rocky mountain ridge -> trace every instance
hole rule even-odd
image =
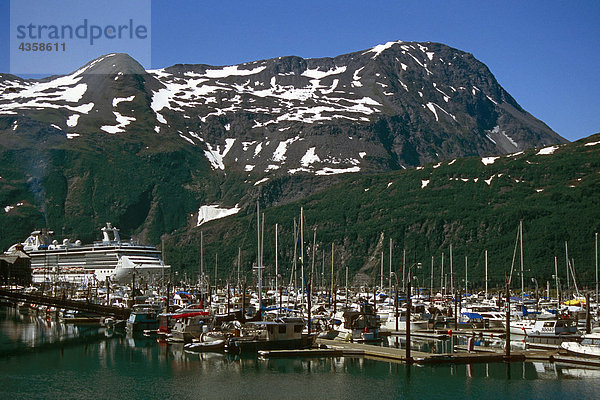
[[[110,54],[97,58],[69,75],[30,80],[0,73],[0,153],[2,157],[0,204],[25,204],[6,213],[32,224],[31,219],[68,231],[90,229],[109,220],[154,243],[162,233],[196,225],[208,206],[244,209],[259,196],[267,204],[278,204],[298,199],[335,183],[346,173],[378,173],[467,156],[493,156],[567,141],[529,114],[501,87],[487,67],[469,54],[438,43],[391,42],[363,51],[328,58],[312,59],[290,56],[230,66],[182,65],[147,71],[126,54]]]

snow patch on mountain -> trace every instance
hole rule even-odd
[[[15,82],[10,86],[16,90],[3,92],[1,100],[5,101],[0,106],[0,113],[12,113],[13,110],[50,108],[58,109],[63,108],[74,111],[76,108],[62,103],[76,103],[80,102],[88,87],[86,83],[79,83],[82,77],[83,68],[74,73],[45,81],[29,81]]]
[[[500,157],[483,157],[481,160],[482,163],[487,166],[492,164]]]
[[[285,153],[286,155],[288,145],[298,140],[300,140],[300,136],[296,136],[296,137],[280,142],[278,146],[273,154],[272,161],[279,162],[283,162],[286,158]]]
[[[434,104],[433,106],[433,103],[430,102],[426,104],[427,108],[434,114],[435,118],[436,121],[440,121],[439,120]]]
[[[377,45],[370,49],[362,53],[364,55],[371,52],[375,54],[370,58],[372,59],[376,59],[382,52],[396,44],[402,43],[402,41],[391,41],[384,44]]]
[[[235,138],[229,138],[225,140],[226,143],[221,153],[220,149],[221,145],[216,145],[214,150],[209,143],[206,143],[208,149],[204,151],[205,156],[210,162],[213,169],[218,169],[225,170],[225,166],[223,162],[223,159],[227,154],[231,148],[234,144],[236,140]]]
[[[254,183],[254,186],[257,186],[269,180],[269,179],[270,178],[267,177],[263,178]]]
[[[69,117],[66,121],[67,126],[70,127],[75,127],[77,124],[80,117],[80,115],[78,114],[74,114],[70,116]]]
[[[223,78],[231,76],[245,76],[257,74],[262,71],[267,67],[263,66],[252,69],[239,69],[239,66],[235,65],[233,66],[227,66],[220,69],[207,69],[203,75],[209,78]]]
[[[119,103],[124,102],[132,102],[135,97],[135,95],[130,96],[125,98],[114,98],[112,101],[112,103],[113,107],[117,107]]]
[[[122,115],[118,112],[114,111],[113,113],[115,116],[118,125],[109,125],[101,126],[100,129],[108,133],[114,134],[121,133],[125,132],[125,127],[137,119],[134,117],[130,117]]]
[[[353,173],[358,172],[360,171],[360,167],[356,166],[352,167],[346,168],[334,168],[326,167],[320,170],[315,172],[315,174],[321,176],[326,175],[330,175],[348,173]]]
[[[302,75],[311,78],[320,80],[321,79],[327,76],[340,74],[345,72],[347,67],[346,66],[342,66],[340,67],[336,67],[332,69],[325,71],[321,71],[317,68],[318,69],[308,69],[303,72]]]
[[[300,163],[303,167],[307,167],[316,162],[320,162],[321,161],[319,157],[316,153],[315,151],[315,147],[310,147],[307,151],[302,158],[301,157]]]
[[[541,149],[535,154],[538,155],[550,155],[554,153],[559,147],[557,146],[550,146]]]
[[[220,219],[238,213],[241,209],[237,204],[232,208],[225,208],[215,204],[213,205],[204,205],[199,208],[197,222],[196,226],[200,226],[210,221]]]

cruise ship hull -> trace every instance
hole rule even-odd
[[[44,229],[32,232],[25,242],[12,246],[6,254],[17,251],[23,251],[30,257],[33,283],[56,282],[86,283],[93,281],[106,282],[109,278],[112,283],[126,283],[136,279],[156,282],[168,274],[170,267],[161,260],[160,251],[153,246],[141,245],[134,241],[121,241],[118,229],[107,223],[106,227],[102,228],[103,240],[89,245],[82,245],[80,241],[70,242],[68,238],[63,240],[62,245],[52,238],[53,232]]]
[[[134,274],[140,278],[160,278],[169,272],[169,266],[165,266],[160,257],[160,252],[155,248],[151,246],[121,245],[101,245],[97,246],[83,246],[76,248],[45,250],[35,250],[27,253],[31,258],[32,280],[35,283],[63,281],[84,283],[91,280],[104,282],[107,278],[114,282],[124,283],[132,281]]]

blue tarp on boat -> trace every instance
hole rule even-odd
[[[483,316],[478,313],[468,312],[464,312],[460,314],[464,316],[465,316],[470,320],[476,319],[479,320],[483,320]]]

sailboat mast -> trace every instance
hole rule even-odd
[[[381,255],[381,259],[380,278],[380,290],[383,290],[383,284],[384,266],[384,253],[382,250]]]
[[[594,245],[596,252],[596,303],[598,303],[598,232],[596,232],[595,237],[595,247]]]
[[[557,300],[557,310],[561,309],[560,308],[560,290],[559,286],[558,267],[557,258],[555,255],[554,259],[555,275],[556,290]]]
[[[162,280],[161,284],[164,285],[165,280],[164,271],[165,260],[164,247],[164,238],[161,238],[161,258],[163,266],[162,271]],[[109,301],[109,297],[107,294],[107,301]]]
[[[451,293],[454,293],[453,278],[453,248],[451,243],[450,246],[450,279]]]
[[[307,295],[311,296],[312,294],[313,289],[314,285],[313,286],[313,281],[315,274],[315,264],[316,244],[316,234],[317,230],[315,227],[313,234],[313,240],[312,259],[311,264],[310,285],[310,293]]]
[[[522,220],[520,220],[520,226],[519,224],[520,234],[520,254],[521,274],[521,298],[523,302],[524,300],[524,272],[523,251],[523,233]]]
[[[301,272],[301,303],[303,306],[305,299],[305,288],[304,267],[304,263],[303,240],[303,224],[304,220],[303,213],[303,207],[301,207],[300,214],[300,250]]]
[[[465,256],[465,296],[468,292],[468,256]]]
[[[566,263],[567,291],[567,297],[570,291],[570,281],[569,266],[568,247],[568,243],[569,242],[565,241],[565,255]]]
[[[324,277],[325,261],[325,250],[323,247],[322,254],[322,265],[321,278],[321,282],[320,286],[322,291],[326,291],[325,281]]]
[[[293,287],[295,295],[294,297],[296,298],[296,292],[297,284],[296,280],[297,258],[297,241],[298,243],[297,225],[296,218],[294,218],[294,251],[292,269],[292,273],[290,277],[290,285],[294,284],[293,285]]]
[[[262,312],[262,269],[261,260],[262,262],[261,251],[262,246],[261,243],[261,222],[259,201],[257,199],[257,264],[258,272],[257,270],[258,280],[258,288],[259,308],[259,312]]]
[[[488,297],[488,252],[489,251],[485,250],[485,294],[486,300]]]
[[[334,243],[332,243],[331,246],[331,286],[330,297],[332,300],[333,302],[334,290]]]
[[[279,287],[278,280],[278,225],[276,222],[275,227],[275,290],[277,291]]]
[[[446,287],[445,288],[444,273],[444,254],[442,251],[441,256],[441,266],[440,287],[440,291],[443,297],[445,295],[445,291]]]
[[[345,302],[346,308],[348,305],[349,290],[348,285],[348,267],[349,266],[345,265]],[[374,299],[374,305],[375,303],[375,297]]]
[[[431,268],[430,287],[430,297],[431,297],[433,293],[434,279],[434,256],[431,256]]]
[[[392,282],[393,278],[392,265],[392,238],[390,238],[389,243],[389,292],[388,292],[390,296],[392,293]]]
[[[406,260],[406,249],[403,249],[402,262],[402,286],[404,292],[405,290],[405,278]]]

